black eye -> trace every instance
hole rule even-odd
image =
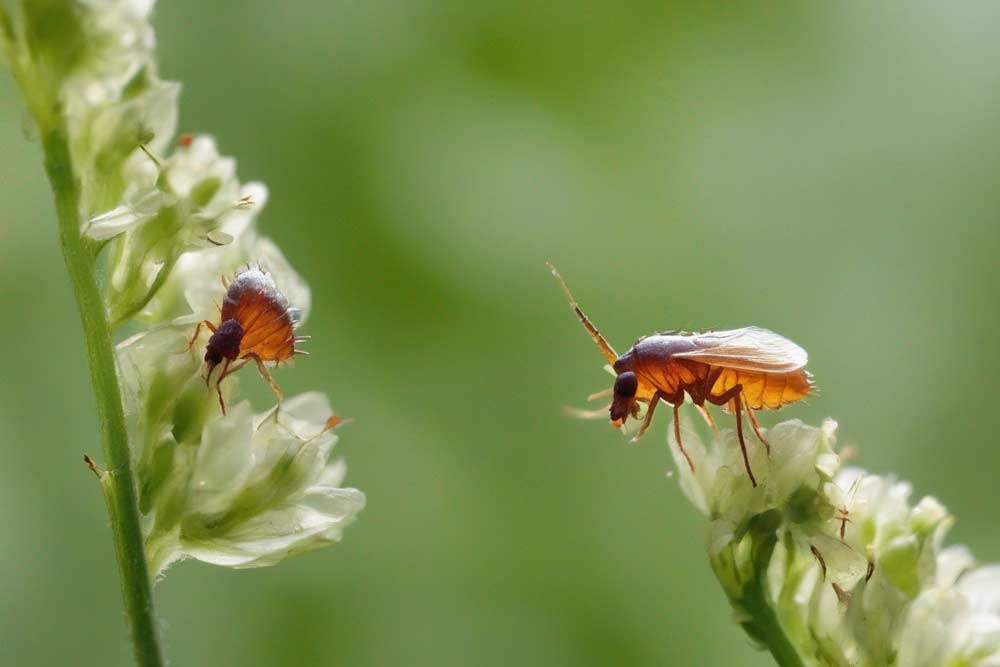
[[[633,372],[627,371],[618,375],[614,385],[614,392],[616,396],[621,396],[629,398],[635,396],[638,386],[636,375]]]

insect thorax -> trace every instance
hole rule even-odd
[[[640,339],[623,357],[634,357],[637,363],[662,362],[669,361],[675,353],[692,351],[696,347],[693,337],[687,335],[653,334]]]

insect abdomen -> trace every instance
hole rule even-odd
[[[637,371],[639,375],[663,393],[668,395],[673,394],[679,389],[686,391],[702,386],[710,369],[708,365],[700,363],[677,359],[660,363],[648,362],[637,365]]]
[[[776,409],[806,397],[811,391],[810,375],[802,369],[788,373],[769,373],[732,369],[724,369],[711,390],[712,395],[720,395],[737,384],[742,384],[746,402],[750,408],[757,410],[765,408]]]

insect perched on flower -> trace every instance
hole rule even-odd
[[[753,486],[758,485],[751,469],[743,436],[742,411],[746,411],[756,435],[770,452],[770,447],[761,432],[754,410],[776,409],[806,397],[812,390],[811,375],[803,369],[808,360],[805,350],[778,334],[756,327],[698,333],[675,332],[655,334],[641,338],[624,354],[619,356],[580,309],[562,278],[552,265],[547,265],[559,283],[572,309],[613,368],[617,376],[612,390],[613,400],[609,407],[611,425],[617,428],[623,425],[628,416],[639,417],[639,403],[649,403],[645,418],[633,441],[642,436],[650,426],[655,408],[661,399],[673,406],[675,439],[693,472],[694,464],[681,443],[678,409],[688,395],[714,430],[716,425],[704,406],[705,402],[723,407],[736,415],[737,431],[746,470]]]
[[[859,475],[853,481],[841,506],[835,507],[833,520],[840,523],[839,530],[839,536],[842,542],[845,540],[846,528],[847,523],[853,523],[850,516],[854,510],[855,500],[863,477]],[[852,455],[852,448],[848,447],[841,454],[841,461],[845,460]],[[838,486],[837,492],[840,493]]]
[[[205,380],[209,387],[214,369],[221,364],[222,368],[215,385],[223,415],[226,409],[220,386],[221,382],[251,361],[255,362],[261,375],[269,384],[280,402],[283,398],[282,393],[264,363],[278,364],[289,360],[296,354],[309,354],[296,348],[296,344],[309,338],[295,335],[297,310],[289,307],[287,299],[280,293],[270,275],[258,266],[249,266],[238,271],[230,284],[224,277],[222,281],[226,291],[220,311],[220,323],[216,325],[207,319],[199,323],[189,344],[189,349],[198,338],[203,324],[213,333],[207,344],[204,358],[207,368]]]

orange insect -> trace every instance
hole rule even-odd
[[[746,470],[754,487],[757,483],[750,466],[742,429],[742,411],[746,411],[756,435],[770,452],[770,446],[762,435],[754,410],[776,409],[806,397],[812,390],[811,374],[804,370],[808,358],[805,350],[782,336],[762,328],[748,327],[734,330],[697,333],[674,332],[653,334],[639,339],[625,354],[619,356],[582,311],[555,267],[548,265],[579,320],[618,374],[611,392],[613,399],[609,407],[611,424],[618,429],[630,415],[637,419],[640,403],[649,403],[646,416],[634,440],[642,436],[650,426],[655,408],[661,400],[673,406],[675,438],[692,471],[694,464],[681,443],[678,409],[688,395],[715,431],[716,427],[704,402],[723,407],[736,415],[737,431]]]
[[[189,344],[188,350],[198,338],[203,324],[213,332],[207,344],[204,358],[207,368],[205,379],[208,386],[215,367],[221,364],[222,369],[215,385],[223,415],[226,409],[220,386],[223,379],[236,372],[251,361],[255,362],[261,375],[269,384],[280,402],[284,397],[264,364],[272,361],[276,365],[289,360],[296,354],[309,354],[294,346],[310,337],[295,336],[294,332],[298,324],[296,310],[289,307],[288,301],[279,291],[270,275],[258,266],[248,267],[238,271],[230,284],[223,276],[223,286],[227,289],[220,312],[220,322],[217,326],[207,319],[199,323]]]

